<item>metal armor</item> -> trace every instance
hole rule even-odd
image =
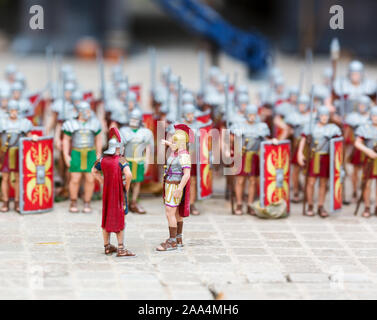
[[[1,136],[2,146],[8,141],[8,147],[14,147],[18,146],[19,138],[24,136],[31,131],[32,127],[32,123],[28,119],[22,118],[15,120],[17,121],[12,121],[8,118],[3,118],[0,125]]]
[[[58,115],[58,120],[60,121],[64,121],[76,118],[77,117],[77,113],[72,103],[68,101],[64,101],[64,103],[62,99],[58,99],[60,100],[55,101],[51,107],[51,110],[57,113]]]
[[[172,156],[171,154],[167,160],[167,165],[165,170],[166,178],[167,181],[181,181],[183,174],[183,168],[186,167],[186,163],[188,168],[189,166],[190,168],[190,157],[189,155],[185,153],[186,154],[181,154],[178,156]]]
[[[95,134],[101,129],[101,125],[98,119],[92,116],[87,122],[82,122],[76,119],[69,120],[63,123],[62,131],[68,132],[72,134],[72,148],[82,149],[83,148],[94,148],[94,142]]]
[[[372,125],[372,124],[369,123],[367,124],[362,125],[356,129],[355,135],[364,139],[365,144],[368,148],[373,149],[377,144],[377,128]]]
[[[153,143],[153,134],[151,130],[146,128],[140,128],[135,131],[128,127],[122,127],[120,130],[123,139],[125,151],[124,152],[125,157],[129,159],[134,159],[135,161],[139,158],[145,157],[145,151],[147,146]]]
[[[252,124],[244,123],[245,124],[240,124],[231,128],[231,132],[237,135],[242,135],[242,143],[244,151],[259,151],[260,145],[262,141],[266,139],[266,137],[270,135],[270,131],[266,123],[262,122]]]
[[[337,125],[333,124],[327,124],[324,126],[319,126],[318,124],[314,124],[312,128],[312,140],[314,144],[315,150],[315,152],[319,152],[321,153],[328,154],[329,153],[330,139],[335,137],[337,136],[341,136],[341,131],[339,127]],[[305,126],[303,133],[307,135],[309,134],[309,124]]]
[[[304,114],[297,112],[293,112],[295,113],[291,113],[286,116],[285,121],[287,124],[293,128],[293,134],[294,138],[299,138],[301,135],[303,131],[304,126],[308,124],[310,119],[310,115],[308,114]]]
[[[345,123],[351,127],[355,130],[359,126],[367,124],[370,120],[369,119],[369,114],[363,115],[357,112],[353,112],[349,114],[348,114],[345,119]]]

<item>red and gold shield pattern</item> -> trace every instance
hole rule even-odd
[[[47,138],[39,138],[38,141],[33,141],[29,138],[22,138],[20,142],[20,209],[21,213],[36,213],[50,211],[53,207],[53,188],[54,184],[53,179],[53,138],[49,137]]]
[[[40,126],[33,126],[31,132],[31,134],[36,135],[40,137],[44,136],[45,131],[44,127]]]
[[[342,198],[343,186],[343,149],[344,145],[343,142],[343,138],[338,138],[334,139],[331,139],[330,144],[330,205],[330,211],[334,212],[338,211],[342,209],[342,202],[343,196]]]
[[[276,203],[283,199],[287,202],[287,213],[290,209],[290,141],[282,141],[275,145],[270,142],[265,142],[261,144],[260,167],[260,199],[261,207],[265,207],[271,204]]]
[[[213,191],[212,180],[211,153],[212,147],[212,139],[210,135],[210,132],[212,128],[212,122],[200,128],[199,142],[197,147],[199,151],[199,156],[197,156],[199,163],[197,163],[197,177],[198,193],[197,197],[199,200],[207,198],[211,196]]]

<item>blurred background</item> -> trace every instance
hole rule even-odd
[[[216,64],[218,51],[224,51],[247,64],[254,71],[263,70],[266,55],[273,54],[276,50],[289,54],[303,54],[307,47],[312,48],[315,54],[327,54],[330,40],[335,36],[339,38],[344,54],[370,60],[375,59],[377,50],[377,20],[375,16],[377,9],[377,0],[345,0],[341,1],[325,0],[267,0],[259,1],[237,0],[71,0],[0,0],[0,45],[3,50],[9,49],[18,54],[43,53],[47,44],[52,44],[56,52],[87,58],[94,56],[96,46],[103,46],[106,57],[115,58],[124,53],[128,55],[136,54],[148,46],[165,47],[183,46],[207,48],[211,54],[212,62]],[[344,30],[332,30],[329,26],[330,13],[329,8],[336,3],[344,8]],[[42,6],[44,11],[44,30],[32,30],[29,26],[30,17],[29,8],[35,4]]]

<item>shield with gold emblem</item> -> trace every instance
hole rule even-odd
[[[197,199],[200,200],[205,199],[211,197],[213,192],[212,181],[212,164],[211,162],[212,156],[211,152],[212,148],[212,138],[210,134],[212,127],[212,120],[200,126],[195,133],[196,160],[197,191]]]
[[[343,183],[345,174],[344,169],[343,155],[344,141],[342,136],[338,138],[334,138],[330,140],[330,187],[329,185],[330,192],[330,212],[336,212],[342,209],[343,189]]]
[[[260,153],[260,206],[263,208],[273,204],[275,204],[283,200],[287,203],[287,213],[290,209],[290,163],[290,141],[284,140],[275,145],[269,141],[262,142]]]
[[[21,138],[19,151],[20,153],[19,159],[20,163],[20,212],[23,214],[48,212],[53,209],[53,188],[54,184],[53,177],[53,137],[44,137],[34,141],[30,138]]]

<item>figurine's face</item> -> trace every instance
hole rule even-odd
[[[4,99],[6,98],[2,99],[1,100],[1,106],[2,108],[6,108],[8,104],[8,99]]]
[[[129,122],[130,127],[137,128],[139,127],[140,122],[141,121],[137,119],[133,119],[131,118]]]
[[[10,110],[9,111],[9,117],[12,119],[17,119],[18,115],[18,110],[12,109]]]
[[[125,101],[127,96],[127,93],[125,92],[120,92],[119,95],[119,99],[122,99],[120,100]]]
[[[244,113],[247,106],[247,104],[243,103],[244,104],[240,104],[240,110],[243,114]]]
[[[359,84],[361,82],[362,76],[360,72],[351,72],[350,75],[350,81],[354,84]]]
[[[256,114],[248,114],[247,117],[247,121],[250,123],[254,123],[256,119]]]
[[[132,111],[133,110],[135,106],[134,102],[128,102],[128,107],[129,111]]]
[[[276,92],[280,94],[283,93],[284,89],[284,85],[277,85],[276,88]]]
[[[377,126],[377,115],[372,115],[371,118],[372,122],[374,126]]]
[[[188,123],[192,123],[193,122],[195,118],[194,113],[186,113],[185,115],[185,119]]]
[[[323,124],[327,124],[329,121],[329,115],[325,114],[323,114],[319,116],[320,123]]]
[[[117,149],[116,147],[115,155],[120,155],[121,153],[121,151],[119,147]]]
[[[20,99],[21,95],[21,91],[17,90],[13,91],[13,95],[12,93],[13,99],[18,100]]]
[[[306,112],[307,105],[304,103],[302,103],[298,105],[298,109],[300,113],[302,113]]]
[[[64,92],[64,96],[66,100],[70,100],[72,96],[72,92],[67,90],[67,91]]]
[[[358,107],[359,112],[362,113],[366,113],[368,108],[367,107],[367,106],[363,104],[359,104]]]

